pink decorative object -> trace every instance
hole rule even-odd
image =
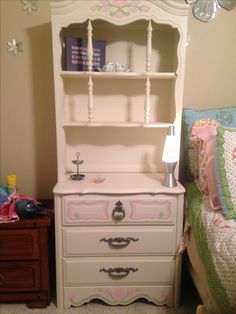
[[[109,0],[111,1],[103,0],[96,0],[98,1],[94,1],[90,8],[93,11],[101,11],[106,12],[111,16],[115,16],[119,19],[121,19],[135,13],[140,12],[148,12],[150,9],[150,7],[146,5],[142,5],[140,0]]]
[[[102,183],[107,179],[104,177],[99,176],[101,175],[97,175],[97,177],[92,178],[92,182],[95,183]]]

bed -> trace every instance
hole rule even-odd
[[[186,206],[184,242],[188,258],[188,268],[192,278],[203,304],[198,307],[196,313],[236,314],[236,107],[202,110],[184,109],[183,115],[184,137],[184,152],[183,173],[186,173],[183,179],[186,189]]]

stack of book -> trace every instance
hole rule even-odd
[[[67,71],[88,71],[88,66],[87,43],[87,39],[78,38],[74,37],[65,37],[65,58],[66,56],[65,69]],[[93,60],[92,62],[93,66],[92,71],[98,71],[97,67],[102,68],[105,64],[105,54],[106,42],[102,40],[92,40],[93,48]]]

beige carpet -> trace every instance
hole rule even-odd
[[[0,304],[0,314],[47,314],[85,314],[196,314],[196,305],[194,301],[186,305],[182,305],[177,309],[153,305],[153,304],[138,302],[138,301],[126,306],[111,306],[94,302],[89,303],[79,307],[70,308],[66,310],[61,311],[57,309],[54,303],[51,303],[50,306],[44,309],[29,309],[26,305],[22,304]]]

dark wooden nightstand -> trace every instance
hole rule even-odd
[[[54,282],[54,235],[53,210],[47,209],[44,213],[36,218],[30,219],[20,220],[16,222],[4,223],[0,223],[0,302],[16,302],[23,301],[27,303],[28,307],[33,308],[43,308],[50,304],[52,283]]]

